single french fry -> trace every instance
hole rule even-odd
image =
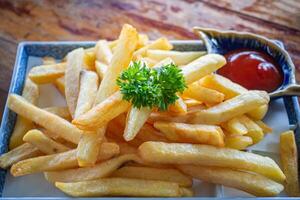
[[[66,140],[76,144],[79,142],[80,136],[82,132],[78,129],[72,124],[66,120],[56,115],[39,108],[29,103],[22,97],[18,95],[14,94],[10,94],[8,98],[8,106],[11,110],[24,117],[27,117],[28,119],[45,128],[51,132],[59,134],[59,136],[65,139]]]
[[[60,107],[52,106],[54,107],[50,107],[42,108],[45,110],[56,115],[69,121],[73,120],[72,119],[72,118],[69,111],[67,107]]]
[[[135,28],[134,29],[131,25],[125,24],[122,29],[119,37],[115,52],[114,51],[113,56],[102,81],[98,90],[95,102],[95,105],[101,102],[118,90],[118,87],[116,83],[116,80],[120,73],[123,69],[127,68],[132,58],[133,53],[137,45],[138,39],[138,34]],[[123,50],[126,49],[126,51]]]
[[[126,141],[129,141],[133,139],[137,135],[141,128],[147,120],[152,110],[151,109],[147,107],[143,107],[139,109],[132,106],[131,107],[127,114],[125,130],[123,136]]]
[[[187,106],[181,97],[177,96],[179,97],[174,104],[170,105],[168,109],[169,111],[181,114],[186,114],[187,112]]]
[[[164,59],[168,57],[172,59],[176,65],[181,66],[181,65],[185,65],[202,56],[207,53],[204,51],[184,51],[186,52],[174,51],[162,50],[154,49],[151,49],[147,50],[146,56],[152,59],[159,61]]]
[[[76,107],[78,97],[79,93],[80,81],[80,72],[83,66],[84,51],[83,48],[78,48],[68,53],[67,58],[67,63],[65,73],[65,96],[68,108],[69,108],[70,113],[74,119],[74,115]]]
[[[126,112],[130,105],[130,103],[126,101],[122,100],[122,95],[120,92],[116,92],[108,98],[103,101],[84,114],[73,120],[72,123],[82,130],[95,130],[100,127],[104,126],[110,121],[122,113]]]
[[[99,40],[96,44],[95,48],[96,56],[97,61],[103,62],[104,64],[109,65],[111,61],[113,55],[111,49],[110,49],[107,41],[105,40]]]
[[[190,188],[180,187],[181,195],[183,197],[193,197],[194,196],[194,192],[192,188]]]
[[[219,124],[246,113],[251,110],[258,108],[259,106],[267,104],[269,101],[269,97],[267,93],[263,91],[249,91],[249,92],[239,95],[233,98],[216,105],[205,110],[201,110],[197,112],[193,113],[193,115],[191,118],[190,122],[193,123],[216,124]]]
[[[179,185],[175,183],[160,181],[144,180],[136,179],[112,178],[98,179],[100,180],[78,182],[74,183],[68,183],[56,182],[55,186],[67,194],[76,197],[85,197],[108,196],[121,196],[144,197],[181,197],[181,191]]]
[[[67,63],[56,63],[58,64],[43,65],[37,66],[32,68],[29,72],[28,76],[31,80],[37,84],[42,84],[53,83],[57,78],[61,77],[65,74],[66,64]]]
[[[235,83],[228,79],[220,75],[216,74],[212,74],[207,76],[206,76],[202,79],[201,79],[200,83],[205,87],[216,90],[224,94],[225,96],[225,100],[230,99],[236,96],[247,92],[248,90],[240,85]],[[265,115],[268,109],[268,105],[263,105],[258,108],[250,111],[249,110],[249,115],[255,119],[258,120],[262,119]]]
[[[95,51],[88,51],[86,49],[83,57],[83,67],[87,70],[95,71],[95,64],[96,56]]]
[[[17,116],[16,123],[14,129],[10,138],[9,145],[9,149],[12,149],[23,144],[23,140],[22,139],[26,132],[34,127],[33,123],[29,120],[21,116]],[[26,79],[24,88],[22,94],[23,97],[29,102],[35,105],[36,105],[38,100],[39,94],[39,90],[38,86],[29,79]]]
[[[93,180],[109,176],[112,173],[125,163],[131,161],[138,160],[137,156],[133,154],[129,154],[125,155],[122,155],[100,163],[95,165],[91,167],[82,168],[78,168],[65,170],[50,172],[44,172],[46,180],[53,183],[56,182],[77,182],[82,181]]]
[[[189,124],[182,123],[166,122],[155,122],[154,127],[161,131],[170,141],[178,142],[199,144],[199,143],[212,145],[220,147],[224,146],[224,135],[222,129],[218,126],[211,125]]]
[[[183,96],[192,98],[204,103],[211,104],[216,104],[221,103],[224,99],[224,94],[221,93],[215,90],[214,90],[201,86],[199,82],[198,81],[191,84],[189,85],[187,89],[184,90],[183,95]]]
[[[167,50],[171,50],[173,48],[172,43],[171,45],[167,39],[162,37],[141,48],[134,52],[133,57],[135,59],[139,56],[145,57],[147,53],[148,50],[153,49]]]
[[[191,144],[174,143],[154,142],[144,142],[139,148],[139,154],[144,161],[149,162],[164,164],[186,164],[201,165],[221,167],[225,167],[255,172],[261,174],[274,180],[281,182],[285,180],[285,176],[279,167],[271,158],[252,153],[247,152],[243,152],[238,150],[226,148],[219,148],[212,146],[207,145]]]
[[[228,121],[222,124],[221,123],[222,128],[223,128],[231,135],[229,136],[236,135],[244,135],[248,133],[248,129],[246,127],[239,119],[239,117],[235,117]]]
[[[264,133],[272,133],[273,129],[266,124],[262,121],[260,120],[255,121],[255,123],[262,129]]]
[[[182,70],[183,76],[185,77],[185,81],[187,85],[191,84],[196,81],[201,79],[203,77],[215,71],[220,68],[226,64],[226,60],[223,56],[216,54],[207,54],[197,59],[192,62],[181,68]]]
[[[136,49],[139,49],[147,45],[149,41],[149,39],[147,35],[145,34],[139,34],[138,37],[138,43]]]
[[[195,178],[203,181],[235,188],[247,192],[256,196],[267,196],[265,197],[273,196],[277,196],[283,189],[283,185],[280,184],[272,180],[260,175],[246,172],[242,171],[238,171],[227,168],[219,167],[200,166],[184,165],[179,165],[178,168],[187,174]]]
[[[184,99],[184,101],[188,108],[197,106],[202,105],[202,102],[198,101],[194,99]]]
[[[40,131],[36,129],[34,129],[29,131],[28,131],[23,138],[24,141],[31,144],[37,148],[42,152],[45,154],[53,154],[63,152],[70,150],[71,149],[53,140],[45,135]]]
[[[37,148],[32,145],[28,143],[25,143],[5,153],[0,156],[0,168],[5,169],[18,162],[25,159],[31,158],[37,156],[42,155],[42,151],[41,153]]]
[[[63,96],[65,96],[65,76],[61,76],[63,77],[58,78],[54,81],[54,85]]]
[[[73,168],[78,167],[78,165],[76,157],[76,149],[64,152],[50,155],[36,157],[24,160],[21,161],[14,164],[11,168],[11,174],[14,176],[20,176],[39,172],[46,171],[53,171]],[[119,148],[117,144],[113,143],[103,143],[101,146],[98,156],[99,160],[97,161],[105,160],[110,158],[118,154],[119,152]]]
[[[175,62],[170,58],[168,57],[158,62],[155,62],[157,63],[150,68],[158,68],[163,66],[166,65],[173,63]]]
[[[240,119],[241,123],[243,123],[245,127],[246,127],[248,131],[246,135],[252,138],[254,144],[255,144],[262,140],[264,136],[263,130],[252,120],[245,115],[241,115],[239,119]]]
[[[242,135],[234,135],[232,136],[226,136],[225,139],[225,145],[226,147],[240,150],[244,150],[245,149],[249,146],[253,144],[253,141],[251,137]]]
[[[102,80],[103,80],[105,72],[107,71],[108,66],[98,61],[95,61],[95,63],[96,71],[101,81]]]
[[[83,114],[92,108],[96,95],[96,94],[98,87],[98,77],[96,73],[91,71],[83,71],[81,72],[80,81],[80,88],[77,103],[74,115],[74,118],[76,118],[81,115]]]
[[[285,188],[286,191],[289,196],[294,197],[299,197],[300,195],[299,187],[298,170],[298,155],[297,148],[295,140],[295,136],[293,131],[287,131],[280,134],[280,158],[284,174],[286,175]]]
[[[113,172],[110,177],[129,178],[137,179],[154,180],[171,182],[178,183],[180,186],[185,187],[190,187],[192,184],[192,178],[183,174],[179,171],[175,169],[169,169],[165,168],[165,169],[146,167],[125,166]]]

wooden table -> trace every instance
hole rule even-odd
[[[171,39],[197,39],[192,30],[192,26],[199,26],[242,31],[247,31],[263,35],[274,39],[283,40],[297,68],[297,80],[300,81],[300,0],[203,0],[199,1],[189,0],[182,1],[178,0],[80,0],[76,1],[42,0],[21,1],[17,0],[0,0],[0,116],[2,116],[3,108],[6,100],[13,68],[17,46],[20,41],[31,40],[39,41],[88,40],[97,40],[101,38],[114,39],[118,36],[121,26],[125,23],[129,23],[136,27],[139,31],[148,34],[152,39],[161,36],[165,36]]]

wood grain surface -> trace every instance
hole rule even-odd
[[[192,26],[198,26],[241,31],[247,31],[283,41],[297,68],[297,80],[300,81],[300,0],[204,0],[200,1],[192,0],[109,0],[63,0],[33,0],[29,1],[23,0],[0,0],[0,112],[1,116],[8,92],[17,46],[19,42],[27,40],[41,41],[86,40],[96,40],[101,38],[114,39],[118,36],[121,26],[125,23],[129,23],[135,26],[139,31],[148,34],[152,39],[161,36],[165,36],[171,39],[197,39],[192,30]]]

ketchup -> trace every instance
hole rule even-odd
[[[268,92],[274,91],[276,89],[281,85],[283,81],[283,77],[280,69],[274,60],[268,55],[262,52],[246,49],[241,49],[237,50],[231,51],[224,55],[228,63],[220,69],[219,69],[217,73],[220,74],[241,85],[248,89],[264,90]]]

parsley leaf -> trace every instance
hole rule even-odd
[[[178,92],[182,92],[186,87],[185,81],[180,69],[173,63],[165,65],[155,69],[151,69],[141,62],[133,62],[128,68],[121,73],[117,80],[117,84],[120,88],[124,100],[129,101],[133,104],[133,106],[138,108],[145,107],[154,108],[152,107],[157,107],[161,110],[166,110],[170,104],[174,104],[178,97],[176,94]]]

